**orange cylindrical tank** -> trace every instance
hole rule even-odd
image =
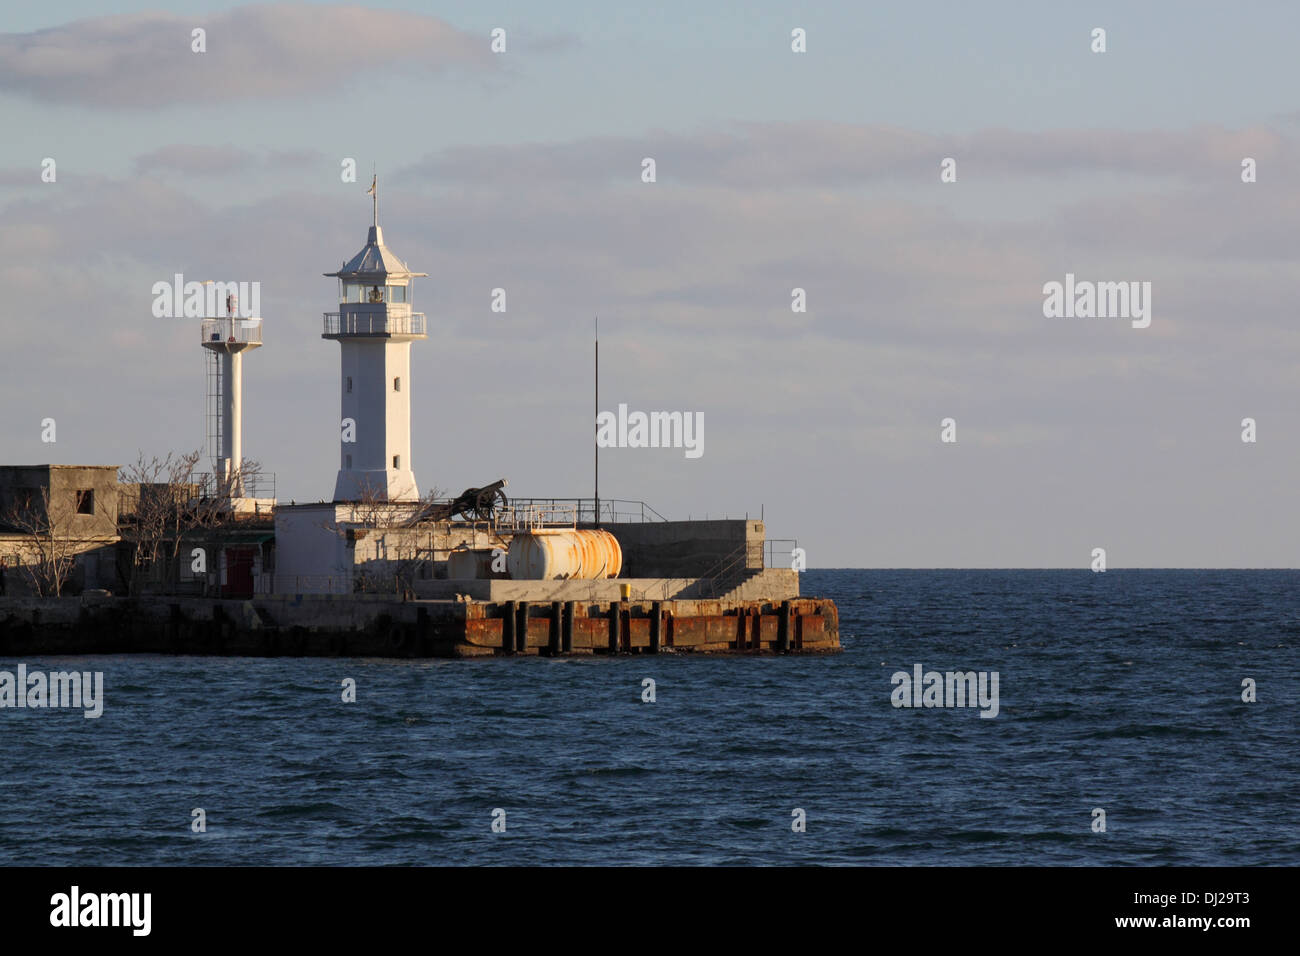
[[[617,577],[621,569],[622,553],[617,539],[605,530],[539,529],[514,535],[506,559],[511,579],[520,580],[593,579]]]
[[[582,564],[577,577],[587,579],[616,578],[621,570],[622,556],[621,547],[615,537],[609,532],[602,530],[581,530],[570,532],[578,537],[577,543],[582,556]]]

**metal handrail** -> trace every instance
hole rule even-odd
[[[221,494],[227,490],[227,485],[237,485],[241,492],[240,497],[264,499],[276,499],[276,473],[264,472],[244,475],[237,472],[227,480],[211,472],[196,472],[189,475],[188,482],[199,497],[209,497]]]
[[[700,590],[715,599],[724,594],[738,583],[748,569],[751,552],[751,543],[747,541],[725,556],[707,573],[700,578]],[[760,545],[760,556],[762,550]]]
[[[793,566],[793,555],[798,546],[797,539],[767,539],[764,544],[764,568],[772,568],[777,566],[776,555],[789,555],[789,560],[782,563],[785,567]],[[779,549],[775,545],[789,545]]]
[[[601,523],[668,521],[662,515],[643,501],[599,498],[599,513],[596,507],[596,498],[512,498],[511,505],[518,509],[536,508],[545,511],[559,512],[563,509],[572,509],[577,523],[596,523],[598,516]]]
[[[204,319],[201,324],[201,344],[213,342],[247,344],[261,344],[262,319],[258,317],[250,318],[212,318]]]
[[[498,512],[495,523],[497,530],[516,531],[532,530],[542,528],[575,528],[578,522],[578,509],[571,505],[542,506],[525,503],[512,502]]]
[[[323,312],[323,335],[426,335],[426,319],[424,313],[414,313],[404,314],[353,312]]]

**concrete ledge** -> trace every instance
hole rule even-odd
[[[725,592],[714,596],[712,583],[706,579],[682,577],[672,578],[630,578],[595,580],[520,581],[500,579],[453,579],[416,581],[414,589],[417,599],[453,600],[460,596],[478,601],[499,602],[514,600],[540,602],[575,600],[593,602],[700,599],[753,601],[794,599],[800,595],[798,573],[789,569],[768,569],[752,574]],[[629,597],[622,598],[623,586],[630,588]]]
[[[418,599],[453,599],[458,595],[464,595],[474,600],[496,602],[515,600],[540,602],[561,601],[609,602],[621,600],[623,585],[630,587],[630,600],[667,600],[698,583],[694,578],[655,578],[627,579],[524,581],[497,579],[456,579],[416,581],[415,592]]]

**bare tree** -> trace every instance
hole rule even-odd
[[[29,498],[11,503],[3,517],[3,523],[21,535],[25,546],[25,553],[22,568],[36,594],[43,597],[60,595],[75,564],[75,551],[70,540],[58,534],[50,515],[50,493],[48,487],[41,487],[35,500]]]
[[[70,533],[70,529],[60,526],[61,518],[51,506],[51,493],[48,485],[43,485],[34,495],[12,500],[0,517],[0,523],[16,531],[23,538],[24,548],[22,569],[36,595],[44,597],[59,597],[70,579],[79,555],[84,549],[78,546],[85,540]],[[94,507],[99,514],[106,515],[108,510],[97,494]]]
[[[233,520],[229,499],[230,478],[223,481],[213,474],[197,473],[194,469],[203,456],[201,450],[184,454],[168,453],[163,457],[146,458],[141,451],[135,463],[122,469],[121,481],[128,499],[122,510],[127,538],[135,545],[131,578],[131,593],[138,594],[149,578],[163,588],[174,586],[180,552],[187,541],[191,543],[205,531],[217,528]],[[239,483],[255,480],[262,470],[257,462],[245,458],[238,472]]]

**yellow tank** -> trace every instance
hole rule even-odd
[[[507,565],[511,578],[516,580],[598,579],[618,577],[622,563],[621,547],[613,535],[604,530],[538,529],[531,532],[518,534],[512,538],[507,557]]]

